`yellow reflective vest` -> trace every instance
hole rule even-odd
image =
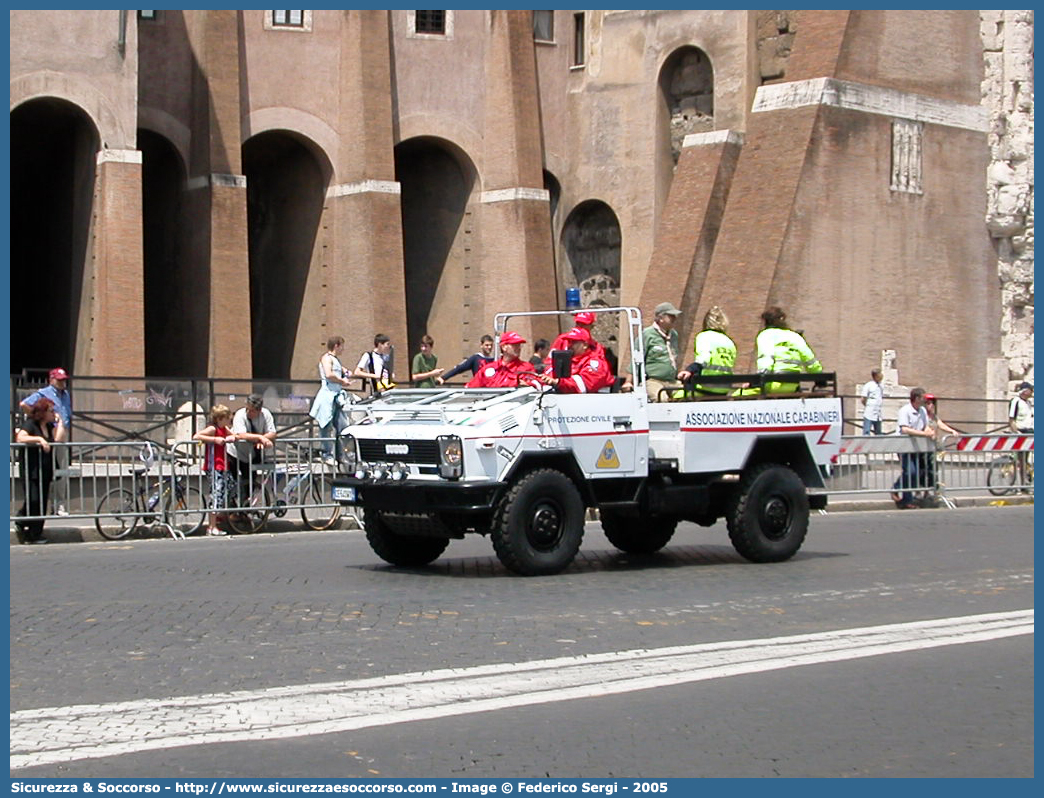
[[[793,372],[798,373],[818,373],[822,371],[822,366],[805,340],[797,331],[772,327],[761,330],[756,339],[757,361],[757,370],[761,373]],[[788,383],[770,382],[765,384],[765,393],[782,393],[798,391],[799,383]]]
[[[737,355],[736,345],[728,335],[714,330],[704,330],[695,337],[694,344],[695,362],[702,365],[701,375],[711,375],[732,374]],[[704,393],[727,394],[731,387],[725,385],[697,385],[693,388]]]

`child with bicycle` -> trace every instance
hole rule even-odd
[[[206,444],[204,463],[204,472],[208,475],[211,510],[208,517],[207,536],[223,536],[228,534],[217,526],[221,510],[227,509],[227,499],[231,483],[234,479],[226,457],[226,444],[235,442],[238,438],[231,430],[232,413],[227,406],[219,404],[212,407],[210,413],[210,425],[196,433],[193,438]]]

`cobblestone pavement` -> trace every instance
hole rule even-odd
[[[317,684],[438,669],[795,634],[1032,608],[1032,507],[974,508],[955,511],[861,513],[816,518],[803,551],[788,564],[757,566],[741,560],[728,545],[722,526],[707,530],[682,524],[675,542],[662,553],[647,558],[616,553],[591,524],[579,560],[563,575],[528,579],[510,576],[494,558],[485,539],[454,542],[433,567],[399,570],[379,563],[357,532],[150,541],[11,549],[11,711]],[[190,764],[169,753],[121,757],[122,768],[143,767],[145,762],[180,772],[214,765],[214,750],[193,749]],[[275,775],[290,773],[286,757],[273,756],[262,744],[236,744],[249,758],[216,770],[258,776],[260,763],[268,762]],[[114,773],[114,760],[90,760],[55,771],[37,768],[19,771],[23,775]],[[328,751],[330,734],[288,743],[295,762],[322,759],[307,740]],[[510,714],[570,723],[569,703]],[[353,760],[347,741],[328,769],[350,764],[349,770],[366,776],[365,759]],[[431,755],[445,766],[459,742]],[[536,738],[522,758],[531,763],[541,757]],[[633,706],[633,699],[619,697],[599,706]],[[483,726],[482,720],[457,719],[450,726]],[[1019,700],[1007,718],[1020,730]],[[656,749],[652,741],[668,731],[657,728],[644,745]],[[366,739],[387,739],[389,732],[368,731]],[[486,758],[469,775],[492,770]],[[959,649],[985,649],[998,644],[977,644]],[[1033,667],[1014,656],[1011,666]],[[618,730],[606,738],[620,744]]]

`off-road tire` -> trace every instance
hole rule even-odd
[[[779,562],[791,558],[800,548],[807,532],[810,511],[806,488],[796,473],[786,466],[767,463],[753,467],[743,474],[738,488],[730,499],[726,515],[729,537],[736,551],[751,562]]]
[[[572,562],[581,544],[584,530],[584,504],[574,483],[561,472],[551,469],[538,469],[525,474],[507,491],[496,507],[491,526],[491,537],[495,552],[502,564],[510,570],[521,575],[548,575],[560,572]]]
[[[676,530],[677,520],[656,518],[646,519],[631,518],[618,514],[602,511],[600,516],[603,532],[611,544],[622,551],[635,554],[650,554],[658,551],[668,544]]]
[[[450,542],[448,538],[420,535],[407,535],[396,533],[383,518],[380,511],[365,509],[363,514],[365,535],[372,550],[383,560],[393,565],[408,567],[415,567],[427,565],[439,557],[445,550]]]

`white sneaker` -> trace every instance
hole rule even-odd
[[[69,513],[63,504],[59,504],[57,508],[56,512],[58,516],[68,516]]]
[[[215,527],[207,529],[207,536],[226,536],[227,532],[219,528]]]

